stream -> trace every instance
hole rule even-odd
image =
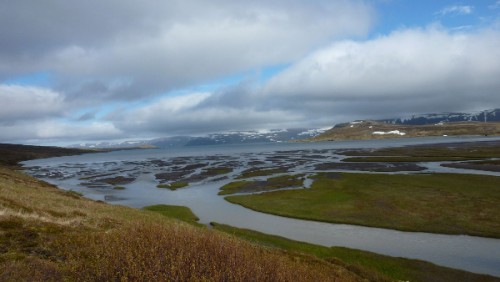
[[[326,223],[288,218],[257,212],[228,202],[218,195],[219,189],[250,168],[262,169],[281,168],[288,174],[300,174],[311,175],[324,170],[324,164],[337,164],[344,157],[338,154],[337,149],[360,148],[376,148],[423,144],[499,140],[490,138],[444,138],[397,139],[326,143],[275,143],[219,146],[187,147],[171,149],[129,150],[27,161],[23,163],[27,173],[67,190],[74,190],[91,199],[138,208],[150,205],[162,204],[188,206],[200,219],[200,223],[216,222],[281,236],[296,240],[327,246],[340,246],[364,250],[386,255],[424,260],[440,265],[500,277],[500,240],[462,235],[449,235],[399,231],[351,225]],[[441,162],[418,163],[419,171],[408,171],[403,168],[392,168],[385,173],[416,173],[427,172],[470,173],[500,176],[499,172],[449,168],[440,166]],[[183,179],[190,179],[188,187],[173,191],[155,187],[161,182],[168,183],[171,179],[157,178],[163,173],[175,178],[181,171]],[[209,168],[231,168],[232,172],[222,175],[203,175]],[[362,169],[326,169],[326,171],[368,172]],[[256,176],[248,179],[265,180],[268,176]],[[113,189],[117,185],[125,187],[124,191]],[[117,177],[124,183],[115,184]],[[306,188],[311,182],[305,182]]]

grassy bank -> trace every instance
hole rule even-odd
[[[75,155],[87,153],[96,151],[87,150],[79,149],[65,148],[55,147],[35,146],[31,146],[14,144],[0,144],[0,165],[9,166],[17,166],[19,162],[34,159],[54,157],[64,156],[69,155]]]
[[[402,162],[431,162],[452,161],[457,161],[474,160],[481,159],[476,157],[469,157],[441,156],[389,156],[385,157],[355,157],[345,158],[341,160],[344,162]]]
[[[293,190],[269,192],[256,195],[233,196],[225,197],[229,201],[259,211],[290,217],[329,222],[353,224],[402,230],[452,234],[464,234],[500,238],[500,208],[498,204],[500,197],[499,177],[476,175],[435,174],[395,175],[365,174],[355,174],[344,173],[329,178],[330,174],[319,174],[310,189]]]
[[[364,251],[340,247],[326,247],[288,239],[278,236],[266,234],[252,230],[237,228],[230,226],[216,223],[212,223],[214,229],[231,234],[244,239],[258,244],[281,249],[288,251],[297,252],[312,255],[324,260],[343,264],[346,268],[371,281],[385,281],[389,280],[408,281],[448,281],[452,282],[457,281],[497,281],[500,279],[485,275],[480,275],[439,266],[423,261],[392,257],[386,256]]]
[[[341,153],[348,156],[379,157],[383,158],[371,159],[375,161],[387,161],[387,159],[393,161],[397,158],[406,158],[404,161],[420,160],[425,161],[443,161],[468,160],[472,160],[488,158],[500,158],[500,141],[487,141],[483,142],[459,143],[431,144],[433,145],[422,145],[399,147],[375,149],[353,149],[343,150]],[[350,159],[350,161],[368,161],[365,159]],[[385,157],[396,157],[394,158],[389,158],[385,159]]]
[[[154,205],[150,206],[143,207],[143,210],[152,211],[168,217],[177,219],[195,226],[205,226],[198,223],[199,218],[187,207],[183,206],[169,205]]]
[[[304,179],[304,174],[298,174],[296,175],[285,175],[274,177],[269,178],[263,181],[259,180],[247,181],[249,180],[231,182],[223,186],[220,190],[219,195],[226,195],[238,193],[243,193],[258,192],[274,190],[283,188],[294,187],[298,187],[302,186]]]

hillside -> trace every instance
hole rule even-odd
[[[222,233],[205,228],[195,227],[164,216],[158,213],[111,205],[86,199],[74,192],[62,190],[0,164],[0,281],[165,281],[170,280],[185,281],[361,281],[370,275],[366,273],[358,275],[348,270],[341,264],[318,259],[313,256],[261,247]],[[19,146],[16,152],[9,153],[20,159],[26,159],[33,155],[29,147]],[[61,151],[51,148],[46,155],[60,155]],[[11,158],[5,160],[2,153],[2,163],[11,164]],[[70,150],[65,153],[78,153]]]
[[[0,143],[0,165],[16,166],[18,162],[29,160],[33,159],[55,157],[69,155],[74,155],[88,153],[93,151],[88,150],[84,149],[64,148],[58,147],[36,146],[23,145],[15,144],[4,144]]]
[[[338,124],[333,128],[316,137],[308,139],[312,141],[330,141],[353,140],[364,140],[375,139],[421,137],[432,136],[461,136],[474,135],[483,136],[500,135],[500,122],[459,122],[445,123],[441,122],[436,124],[428,125],[412,125],[394,124],[375,121],[355,121],[350,123]]]
[[[428,281],[456,281],[458,277],[467,281],[496,281],[496,278],[438,266],[424,261],[390,257],[352,249],[323,247],[289,240],[248,230],[242,230],[215,224],[213,230],[196,223],[197,218],[188,208],[176,206],[149,206],[148,211],[113,205],[87,199],[75,192],[61,190],[54,186],[17,171],[10,165],[12,156],[25,160],[32,156],[59,156],[63,154],[82,153],[53,147],[44,152],[42,147],[15,145],[9,153],[0,157],[0,281],[391,281],[395,280]],[[185,220],[191,224],[178,221]]]
[[[429,125],[438,123],[443,122],[467,122],[471,121],[480,122],[500,122],[500,109],[490,109],[481,111],[460,113],[456,112],[450,113],[434,113],[414,115],[403,117],[388,119],[380,120],[381,122],[397,124],[414,125]]]

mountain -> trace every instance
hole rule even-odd
[[[194,137],[188,141],[185,145],[188,146],[210,145],[229,144],[239,144],[258,143],[281,142],[285,142],[293,140],[297,140],[314,137],[327,130],[325,129],[285,129],[283,130],[250,131],[242,132],[234,132],[211,134],[205,137]]]
[[[296,129],[279,129],[271,130],[237,131],[211,134],[199,137],[185,136],[178,136],[136,141],[114,142],[84,143],[70,146],[76,148],[122,148],[145,147],[170,148],[189,146],[219,145],[226,144],[243,144],[258,143],[285,142],[295,140],[301,140],[314,137],[319,135],[327,130],[327,128],[319,129],[309,129],[300,128]]]
[[[495,135],[500,135],[500,122],[479,122],[475,121],[461,122],[439,122],[435,124],[420,125],[402,124],[396,124],[377,121],[355,121],[353,122],[340,124],[318,136],[308,139],[312,141],[330,141],[353,140],[384,139],[389,138],[439,136],[455,136],[478,135],[484,136]]]
[[[463,122],[467,121],[488,122],[500,122],[500,109],[492,109],[478,112],[466,113],[433,113],[429,114],[415,115],[404,117],[390,119],[378,120],[385,123],[397,124],[414,125],[423,125],[436,124],[442,122]]]

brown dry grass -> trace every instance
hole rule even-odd
[[[180,281],[340,281],[355,280],[355,276],[351,275],[346,271],[312,258],[303,259],[290,257],[277,252],[265,249],[209,230],[189,228],[185,226],[168,226],[161,224],[147,224],[133,223],[107,233],[95,233],[87,237],[76,235],[59,242],[60,253],[69,253],[66,266],[70,273],[78,275],[71,279],[86,281],[92,280],[105,281],[169,281],[173,280]],[[76,247],[77,251],[70,251]]]
[[[0,281],[175,281],[361,281],[360,277],[339,265],[305,255],[264,248],[212,230],[194,227],[152,212],[136,210],[131,208],[109,205],[82,198],[74,193],[64,191],[8,168],[0,167]]]

